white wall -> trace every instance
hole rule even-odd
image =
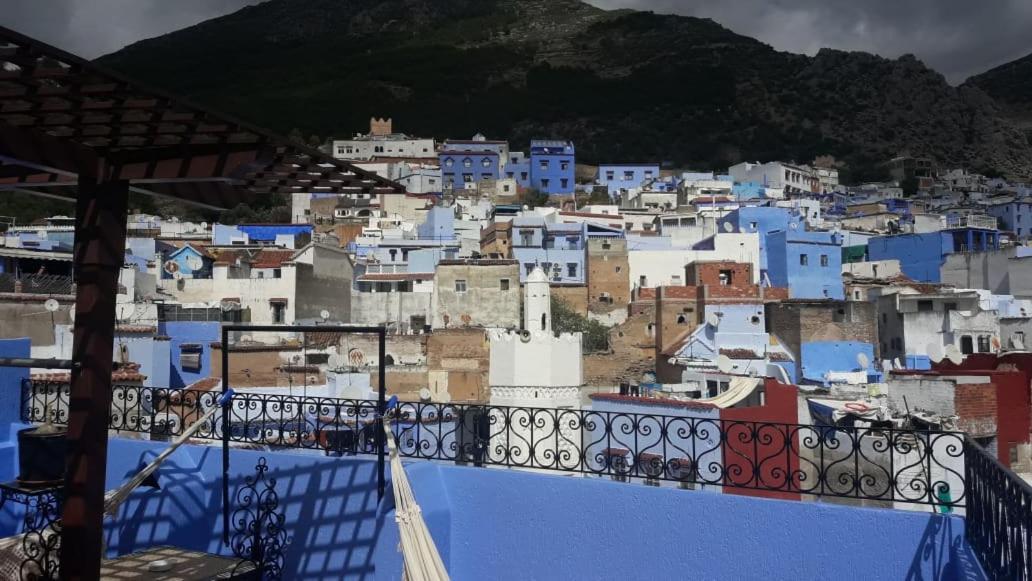
[[[676,275],[683,285],[686,264],[696,261],[727,260],[753,264],[753,283],[758,285],[760,270],[759,260],[760,256],[758,235],[754,233],[721,233],[714,236],[714,250],[671,249],[667,250],[634,250],[629,253],[630,282],[632,286],[640,285],[641,277],[646,277],[646,287],[655,287],[674,284],[673,280]]]

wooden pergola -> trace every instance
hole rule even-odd
[[[76,201],[76,229],[73,266],[77,285],[64,508],[62,513],[61,574],[62,579],[97,579],[102,556],[102,515],[107,456],[107,429],[110,410],[113,337],[118,274],[123,264],[129,191],[170,198],[211,209],[228,209],[264,194],[322,193],[387,195],[404,193],[404,187],[273,133],[140,84],[95,64],[0,26],[0,189]]]

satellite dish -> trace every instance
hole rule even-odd
[[[861,370],[867,369],[870,363],[870,361],[867,355],[863,353],[857,353],[856,360]]]
[[[202,222],[201,225],[202,230],[207,230],[209,226],[210,225],[206,222]]]
[[[430,402],[432,395],[428,388],[422,388],[419,392],[419,397],[422,402]]]
[[[50,298],[45,301],[44,306],[45,310],[52,313],[58,311],[60,308],[60,304],[56,299]]]
[[[726,221],[725,221],[722,226],[724,231],[728,233],[729,233],[733,232],[734,228],[734,227],[730,222]]]
[[[291,356],[290,361],[295,364],[299,362],[301,358],[300,355],[296,355]]]
[[[330,315],[329,311],[324,309],[320,312],[320,316],[324,321],[329,319]]]
[[[706,317],[706,323],[710,326],[716,328],[719,326],[720,321],[720,317],[715,313],[709,313]]]
[[[960,365],[964,361],[965,357],[961,352],[955,345],[952,344],[945,347],[945,357],[952,363],[956,365]]]
[[[734,365],[732,361],[728,356],[724,355],[719,355],[716,360],[716,363],[719,371],[723,373],[730,373],[734,370]]]
[[[797,230],[798,228],[798,223],[794,222],[793,222],[789,224],[791,230]]]
[[[203,268],[203,261],[200,256],[192,255],[186,258],[187,266],[192,270],[198,270]]]
[[[173,260],[169,260],[164,263],[163,267],[164,271],[170,274],[174,274],[179,272],[179,264]]]
[[[945,355],[942,346],[938,344],[934,343],[929,343],[926,348],[927,354],[932,361],[936,363],[940,362],[944,359]]]

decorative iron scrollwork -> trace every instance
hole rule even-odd
[[[290,541],[285,530],[285,516],[280,509],[279,497],[275,489],[276,479],[268,476],[269,467],[265,457],[261,457],[255,468],[255,474],[246,478],[243,486],[238,489],[235,496],[237,507],[234,511],[232,519],[234,531],[231,542],[232,551],[241,561],[234,570],[241,572],[256,571],[255,577],[264,580],[277,580],[282,578],[284,562],[284,550]]]

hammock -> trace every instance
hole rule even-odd
[[[449,577],[436,546],[430,534],[415,498],[401,460],[393,434],[385,416],[383,426],[390,455],[392,487],[395,499],[395,518],[398,523],[401,541],[400,548],[403,556],[404,566],[403,578],[407,581],[448,581]],[[388,408],[394,408],[397,404],[397,397],[392,397]]]

